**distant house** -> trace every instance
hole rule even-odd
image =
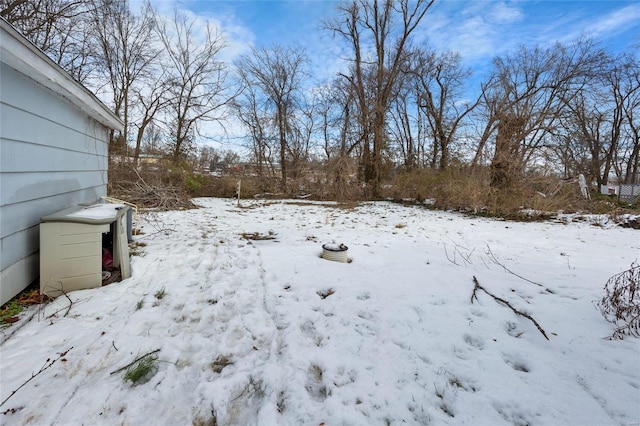
[[[609,183],[606,185],[601,185],[601,194],[607,195],[614,196],[620,201],[625,201],[629,203],[634,203],[640,200],[640,184],[617,184]]]
[[[87,89],[75,80],[4,20],[0,18],[0,282],[0,304],[4,304],[35,280],[39,274],[39,222],[41,217],[78,204],[95,202],[107,194],[108,138],[110,129],[122,130],[123,122]]]

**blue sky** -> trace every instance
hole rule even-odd
[[[640,1],[579,1],[527,0],[511,1],[489,0],[437,0],[429,11],[416,34],[416,43],[427,43],[433,48],[443,51],[450,50],[460,52],[464,67],[472,69],[472,77],[467,86],[471,98],[491,69],[492,59],[522,45],[550,45],[557,41],[570,42],[581,36],[593,37],[615,54],[624,50],[640,50]],[[223,55],[225,61],[230,63],[240,55],[249,53],[251,48],[275,45],[295,45],[305,48],[310,59],[310,85],[321,84],[333,78],[344,66],[343,58],[349,54],[347,47],[323,27],[323,20],[336,16],[338,0],[315,0],[311,1],[249,0],[224,1],[212,0],[151,0],[153,5],[163,13],[171,14],[174,6],[201,22],[208,21],[218,26],[225,36],[228,46]],[[244,132],[235,123],[227,127],[227,136],[233,139]],[[204,132],[214,134],[220,132],[212,130]]]
[[[417,35],[419,43],[427,42],[436,49],[457,51],[461,53],[465,65],[475,70],[477,74],[487,70],[492,58],[522,45],[549,44],[557,41],[568,42],[582,35],[591,36],[613,51],[628,49],[640,49],[640,1],[493,1],[437,0],[424,19]],[[341,45],[322,25],[323,20],[335,16],[338,1],[330,0],[298,1],[254,0],[219,1],[215,0],[153,0],[153,4],[166,11],[175,6],[199,17],[217,23],[225,33],[229,44],[226,54],[229,59],[249,51],[250,46],[297,45],[304,47],[313,61],[314,72],[321,78],[335,73],[340,66],[339,57],[346,52]]]

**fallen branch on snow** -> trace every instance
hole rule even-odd
[[[494,295],[481,286],[475,276],[473,276],[474,285],[474,289],[471,298],[471,303],[473,303],[474,297],[477,301],[477,290],[481,290],[498,302],[508,307],[516,314],[526,318],[533,322],[533,323],[548,341],[549,339],[546,333],[535,319],[528,314],[519,310],[515,308],[506,300]]]
[[[489,259],[496,264],[501,267],[507,272],[523,280],[540,287],[544,288],[547,293],[555,294],[555,292],[541,284],[528,279],[512,271],[508,268],[496,258],[489,245],[487,243],[487,249],[485,252]]]

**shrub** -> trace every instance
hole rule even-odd
[[[190,194],[197,192],[201,188],[202,188],[206,181],[206,176],[199,174],[190,174],[185,176],[185,184],[187,189]]]
[[[534,172],[529,173],[517,180],[513,180],[508,187],[495,188],[490,186],[489,169],[485,167],[453,166],[445,170],[429,169],[419,169],[399,171],[393,180],[383,187],[382,197],[398,200],[410,199],[419,202],[429,199],[434,200],[433,204],[434,208],[457,210],[492,216],[498,216],[519,220],[544,219],[559,211],[578,212],[607,213],[622,206],[608,199],[602,200],[596,193],[593,200],[584,199],[576,181],[560,179],[556,177]]]
[[[622,339],[626,336],[640,337],[640,265],[634,262],[629,269],[613,276],[608,280],[605,286],[605,295],[598,303],[601,312],[606,319],[617,326],[610,338],[617,339]]]
[[[481,168],[475,169],[464,167],[453,167],[443,171],[432,169],[417,169],[398,173],[390,187],[383,192],[383,196],[395,199],[410,199],[420,202],[429,199],[433,199],[437,208],[478,211],[484,209],[488,202],[490,191],[485,170]]]

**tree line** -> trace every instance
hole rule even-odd
[[[349,0],[336,6],[335,18],[318,23],[349,51],[342,70],[329,81],[317,81],[310,69],[309,52],[299,46],[279,45],[256,47],[230,64],[222,60],[228,42],[217,26],[175,9],[172,16],[161,15],[148,1],[135,12],[125,0],[0,0],[0,14],[75,78],[97,92],[108,95],[111,106],[124,121],[124,130],[112,132],[110,153],[130,152],[136,165],[142,152],[154,149],[177,162],[198,153],[201,165],[220,155],[205,147],[198,152],[197,139],[205,137],[206,123],[216,123],[222,132],[231,119],[245,130],[244,144],[258,176],[278,176],[284,190],[311,162],[327,164],[332,179],[342,179],[349,172],[375,197],[391,172],[425,169],[444,171],[453,167],[488,168],[492,188],[509,188],[533,171],[567,178],[583,174],[588,181],[605,185],[612,175],[621,183],[640,183],[640,61],[637,48],[616,54],[600,47],[596,40],[584,38],[565,43],[521,47],[494,58],[489,76],[471,91],[472,71],[464,68],[458,52],[440,51],[415,41],[418,30],[428,25],[435,0]]]

